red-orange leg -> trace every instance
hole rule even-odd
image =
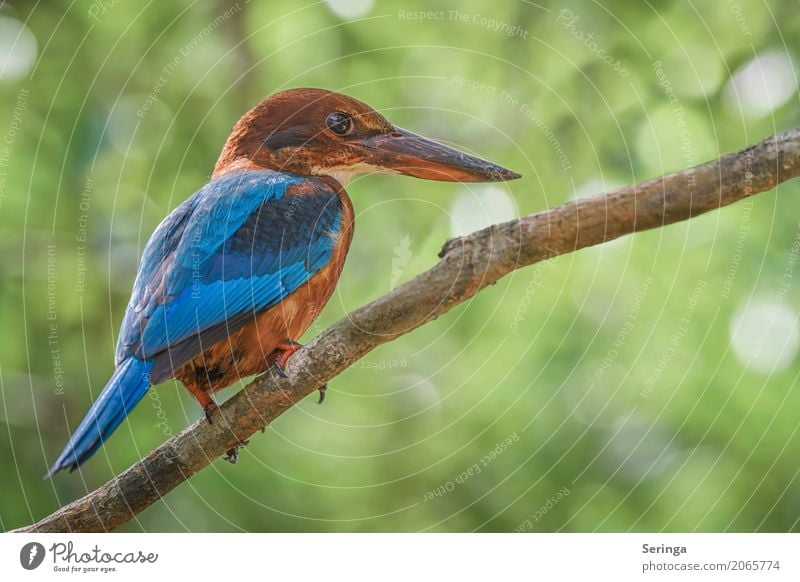
[[[208,392],[207,392],[198,386],[192,383],[193,384],[185,384],[186,387],[192,395],[199,403],[203,409],[206,417],[209,423],[212,423],[211,416],[218,408],[218,406]]]

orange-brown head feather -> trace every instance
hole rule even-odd
[[[254,107],[237,122],[216,164],[214,176],[245,167],[263,168],[306,176],[330,176],[343,185],[352,174],[373,172],[399,173],[427,179],[454,181],[490,181],[515,179],[518,175],[501,167],[398,128],[365,103],[339,93],[321,89],[302,88],[288,90],[272,95]]]

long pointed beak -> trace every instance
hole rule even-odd
[[[522,177],[517,173],[492,163],[399,128],[395,128],[395,132],[371,137],[361,142],[368,152],[364,163],[410,176],[430,180],[468,182],[488,182],[512,180]]]

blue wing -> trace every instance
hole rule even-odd
[[[267,171],[248,170],[227,174],[211,182],[177,208],[158,228],[146,246],[129,305],[124,317],[117,348],[117,362],[123,362],[130,354],[141,360],[154,360],[152,382],[157,383],[171,376],[174,370],[206,348],[241,328],[257,313],[276,304],[307,281],[330,260],[341,221],[341,206],[337,196],[323,181]]]

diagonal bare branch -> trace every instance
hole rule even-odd
[[[594,197],[581,199],[513,221],[493,226],[445,243],[439,264],[398,288],[349,314],[319,335],[289,361],[288,378],[282,379],[269,374],[258,378],[224,404],[214,425],[201,420],[170,439],[110,482],[30,526],[14,530],[27,532],[106,531],[119,527],[233,447],[242,442],[373,349],[431,321],[518,268],[638,231],[656,228],[687,219],[768,190],[800,174],[800,126],[744,149],[693,168]]]

